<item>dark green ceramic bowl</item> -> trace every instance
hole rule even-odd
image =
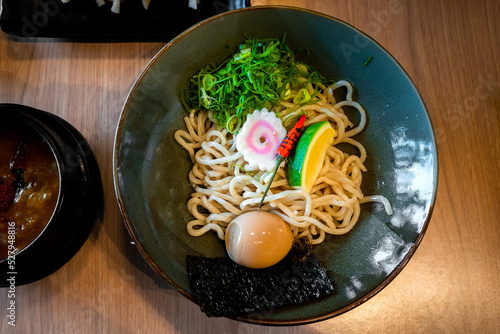
[[[412,81],[398,63],[378,44],[360,31],[337,19],[318,13],[298,8],[265,6],[245,9],[219,15],[194,26],[177,37],[164,47],[143,71],[128,96],[117,129],[114,154],[114,175],[116,194],[127,227],[142,255],[158,274],[188,298],[193,299],[186,272],[186,255],[225,256],[224,244],[212,233],[196,238],[187,235],[185,224],[192,219],[185,206],[191,192],[187,173],[192,167],[188,154],[174,141],[174,132],[184,127],[183,118],[186,114],[179,99],[182,90],[187,87],[189,78],[209,62],[219,63],[231,55],[243,39],[244,34],[261,38],[286,36],[287,43],[296,51],[305,47],[311,52],[306,61],[332,80],[346,79],[355,85],[358,100],[366,109],[368,116],[367,128],[356,138],[365,145],[368,152],[363,188],[364,194],[384,194],[393,204],[394,216],[388,216],[380,205],[363,204],[361,219],[351,233],[338,237],[329,237],[315,249],[315,255],[334,273],[337,291],[329,297],[302,305],[266,311],[254,316],[242,317],[237,320],[263,324],[281,325],[302,324],[327,319],[356,307],[384,288],[402,269],[414,253],[428,225],[436,196],[438,169],[436,145],[431,123],[423,102]],[[371,55],[372,59],[366,67],[365,62]]]

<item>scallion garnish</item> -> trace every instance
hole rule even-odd
[[[298,61],[292,51],[284,42],[285,36],[281,39],[267,39],[247,38],[234,55],[220,65],[209,64],[191,79],[190,86],[185,95],[186,105],[192,109],[202,108],[212,112],[219,125],[224,126],[231,132],[237,131],[240,124],[244,122],[248,113],[265,108],[271,109],[273,105],[277,105],[283,100],[290,99],[292,91],[299,90],[299,94],[295,97],[294,102],[302,105],[316,102],[316,93],[310,94],[307,87],[310,83],[314,89],[316,83],[325,81],[324,77],[309,66]]]
[[[373,59],[373,56],[370,55],[363,65],[363,66],[367,66],[369,62]]]

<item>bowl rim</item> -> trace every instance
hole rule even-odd
[[[177,44],[177,42],[192,31],[212,21],[217,20],[223,17],[249,11],[264,10],[275,10],[298,11],[332,20],[351,29],[367,38],[383,51],[399,68],[413,88],[421,103],[431,129],[431,140],[434,154],[433,158],[435,162],[434,168],[435,182],[433,182],[433,191],[426,219],[417,238],[406,255],[382,282],[362,297],[343,307],[333,311],[329,311],[324,314],[296,320],[279,320],[255,319],[244,316],[235,317],[230,319],[252,324],[274,326],[304,325],[326,320],[336,317],[359,306],[376,295],[395,279],[413,256],[418,248],[428,228],[436,202],[439,182],[439,163],[438,148],[434,128],[425,103],[415,83],[404,68],[391,53],[376,40],[363,31],[344,21],[333,16],[309,9],[294,6],[280,5],[264,5],[243,8],[218,14],[202,21],[185,30],[163,46],[150,60],[135,80],[127,95],[126,99],[121,111],[115,133],[112,158],[113,177],[115,193],[123,220],[128,233],[142,256],[150,266],[160,277],[188,299],[197,304],[195,298],[166,275],[159,267],[136,235],[135,229],[127,214],[119,186],[119,179],[117,171],[117,161],[119,146],[119,138],[122,132],[123,124],[131,96],[147,72],[163,53]]]

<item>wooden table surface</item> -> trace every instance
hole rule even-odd
[[[254,0],[252,5],[283,4],[309,8],[341,19],[365,32],[375,39],[397,59],[415,82],[427,106],[435,129],[439,155],[439,187],[437,201],[429,228],[415,255],[393,282],[366,303],[338,317],[314,324],[288,328],[251,325],[222,318],[207,318],[198,307],[158,278],[131,243],[119,212],[112,181],[112,155],[114,132],[123,104],[134,81],[143,68],[165,43],[154,42],[114,43],[78,43],[50,40],[27,42],[14,41],[0,32],[0,102],[24,104],[52,112],[66,119],[81,131],[90,143],[98,159],[104,183],[105,207],[103,219],[97,222],[87,242],[71,261],[53,275],[34,283],[18,287],[16,293],[16,327],[8,325],[7,311],[8,303],[7,289],[0,289],[0,333],[351,333],[500,333],[500,111],[500,2],[496,0],[391,1],[284,0],[276,1]]]

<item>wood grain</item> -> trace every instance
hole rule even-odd
[[[333,333],[500,333],[500,195],[500,37],[500,2],[495,0],[398,1],[279,0],[254,0],[253,5],[278,4],[299,6],[337,17],[369,34],[396,58],[414,81],[424,99],[436,132],[440,164],[438,197],[430,226],[416,254],[392,283],[372,299],[349,312],[333,319],[305,326],[286,328],[256,326],[223,319],[208,318],[193,304],[158,278],[132,245],[120,217],[112,182],[112,151],[115,127],[128,92],[141,70],[164,44],[160,43],[74,43],[57,41],[17,42],[0,33],[0,101],[25,104],[60,115],[79,129],[90,142],[98,158],[104,182],[105,212],[82,249],[69,263],[50,277],[17,289],[17,319],[15,329],[7,324],[7,289],[0,290],[0,333]]]

